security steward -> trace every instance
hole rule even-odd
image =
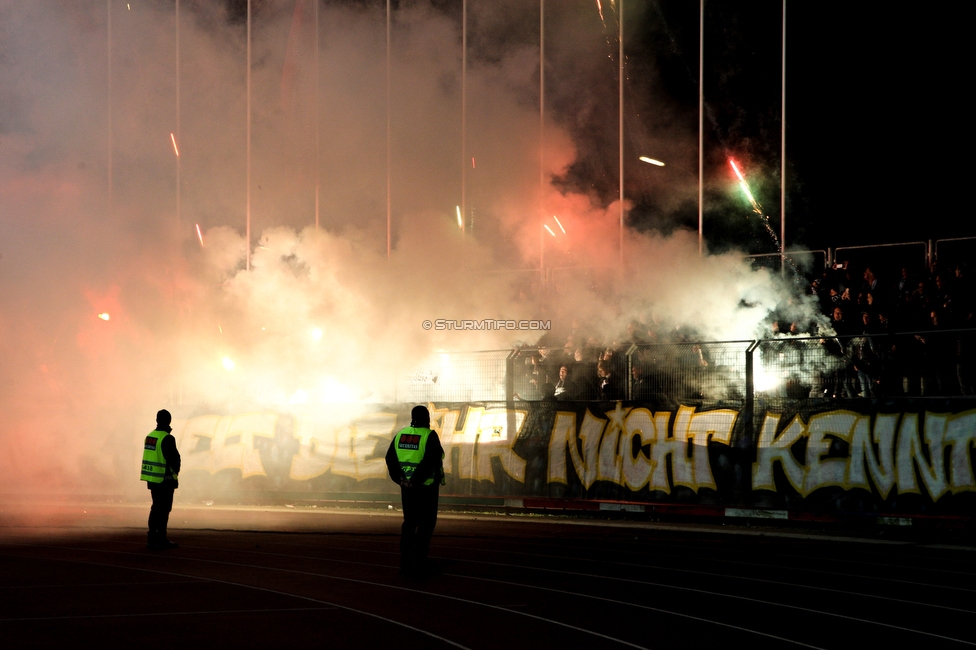
[[[178,544],[168,540],[167,535],[168,518],[172,508],[174,493],[178,486],[178,475],[181,465],[181,458],[177,448],[175,437],[171,435],[171,415],[166,409],[158,411],[156,418],[156,429],[147,435],[145,439],[141,475],[141,480],[146,481],[152,497],[152,505],[148,521],[148,549],[155,550],[177,548]]]
[[[443,458],[444,454],[437,432],[430,430],[430,416],[427,407],[418,405],[412,409],[410,426],[401,430],[393,439],[386,455],[386,461],[391,479],[400,485],[404,520],[401,531],[400,550],[401,554],[400,571],[406,574],[419,574],[425,570],[431,537],[436,523],[439,485],[444,484]]]

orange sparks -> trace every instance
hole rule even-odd
[[[548,225],[544,224],[544,226],[545,230],[549,232],[549,234],[553,236],[554,237],[556,237],[555,233],[552,231]]]
[[[97,315],[98,318],[104,321],[108,321],[110,320],[110,316],[108,312],[104,312]]]
[[[554,218],[556,222],[560,228],[563,233],[563,234],[567,234],[565,229],[556,215],[554,215]]]
[[[199,224],[195,224],[196,228],[196,231],[201,247],[204,247],[204,243],[202,233]]]
[[[471,161],[472,163],[472,168],[476,168],[475,157],[472,157]]]
[[[171,131],[171,139],[176,156],[179,158],[180,155],[179,152],[175,138],[175,136]]]

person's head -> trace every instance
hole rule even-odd
[[[843,311],[841,307],[835,307],[833,311],[833,321],[839,321],[843,320]]]
[[[598,377],[605,378],[610,376],[610,370],[609,363],[604,360],[598,361],[598,367],[597,371]]]
[[[862,320],[862,323],[867,326],[871,324],[871,314],[868,312],[862,312],[861,316]]]
[[[428,410],[425,406],[417,405],[411,410],[411,427],[424,428],[429,428],[430,424],[430,415]]]
[[[568,370],[567,366],[563,365],[561,365],[559,371],[559,376],[560,380],[565,380],[568,376]]]
[[[156,417],[156,422],[157,426],[168,426],[171,424],[172,418],[171,414],[168,410],[162,409],[157,412]]]

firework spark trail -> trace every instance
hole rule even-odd
[[[762,206],[754,198],[745,180],[743,175],[736,164],[734,160],[730,158],[729,162],[739,181],[740,186],[747,197],[755,212],[761,216],[763,216]]]
[[[199,224],[195,224],[196,228],[196,231],[201,247],[204,247],[204,242],[201,230]]]
[[[734,159],[730,158],[729,163],[739,181],[739,185],[748,199],[755,213],[761,217],[764,226],[778,250],[780,247],[780,242],[778,237],[769,224],[769,217],[765,214],[761,205],[756,200],[752,194],[745,180],[744,176],[736,164]]]
[[[556,215],[554,215],[554,218],[557,224],[560,228],[563,233],[563,234],[567,234],[565,229]]]
[[[178,159],[180,156],[175,137],[174,133],[171,132],[171,139],[176,156],[177,156]]]
[[[601,0],[596,0],[598,11],[602,25],[608,48],[608,56],[612,61],[613,55],[612,56],[613,47],[611,41],[602,7]],[[613,5],[612,0],[610,5]]]

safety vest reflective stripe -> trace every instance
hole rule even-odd
[[[145,442],[140,480],[155,483],[160,483],[167,478],[177,478],[175,474],[168,471],[167,464],[162,452],[162,441],[169,433],[156,430],[147,435]]]

